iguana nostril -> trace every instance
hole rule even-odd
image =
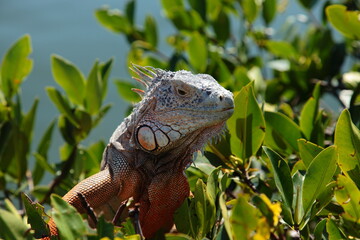
[[[223,96],[221,94],[219,97],[220,102],[221,101],[223,101]]]

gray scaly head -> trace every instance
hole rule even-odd
[[[142,95],[142,101],[134,108],[134,113],[138,112],[137,116],[137,120],[132,140],[137,147],[146,152],[156,155],[176,149],[180,152],[187,152],[191,151],[191,157],[193,152],[201,149],[208,140],[217,135],[223,130],[226,120],[232,115],[234,107],[233,94],[218,84],[214,78],[206,74],[193,74],[185,70],[174,72],[161,70],[150,67],[144,67],[133,65],[133,71],[137,73],[140,79],[135,79],[143,83],[146,87],[146,91],[136,89],[134,90]]]

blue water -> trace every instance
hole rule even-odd
[[[22,92],[23,110],[28,111],[35,97],[40,98],[35,128],[35,134],[32,149],[35,149],[46,127],[57,116],[58,112],[48,97],[44,89],[47,85],[59,87],[53,80],[51,71],[50,58],[51,54],[57,54],[71,61],[87,76],[95,60],[106,61],[111,58],[115,60],[109,81],[108,96],[104,103],[112,103],[113,106],[99,126],[95,129],[85,142],[87,144],[103,139],[106,143],[113,131],[123,119],[125,111],[129,104],[120,98],[113,82],[115,78],[130,79],[126,65],[126,59],[129,46],[123,36],[109,32],[98,23],[94,16],[94,10],[102,6],[105,1],[95,1],[79,0],[75,1],[67,0],[56,1],[42,0],[23,1],[19,0],[0,0],[0,53],[1,59],[12,43],[25,34],[31,34],[33,52],[30,57],[34,60],[33,70],[22,86]],[[171,24],[161,21],[160,3],[156,1],[144,1],[139,1],[136,13],[138,23],[142,23],[146,15],[152,13],[160,24],[159,28],[164,29],[169,28]],[[52,163],[58,161],[58,147],[64,143],[56,129],[50,153]],[[125,1],[110,0],[105,3],[112,8],[123,8]]]

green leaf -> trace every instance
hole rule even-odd
[[[305,104],[301,112],[300,119],[300,127],[305,137],[310,141],[323,145],[324,137],[324,129],[322,121],[322,112],[319,112],[320,85],[318,82],[315,87],[313,91],[313,96]]]
[[[359,150],[360,142],[360,132],[352,122],[349,110],[345,109],[341,114],[336,125],[335,134],[335,140],[334,142],[338,149],[339,157],[338,162],[339,166],[346,176],[350,177],[354,181],[356,185],[360,188],[360,148]]]
[[[346,6],[342,5],[332,5],[327,7],[326,8],[326,14],[329,21],[340,33],[349,38],[354,39],[360,39],[360,22],[359,18],[360,14],[360,11],[348,11]]]
[[[303,7],[307,8],[305,9],[310,9],[315,5],[318,0],[299,0],[299,1]]]
[[[2,238],[11,240],[14,239],[33,239],[28,233],[28,227],[23,221],[23,220],[16,215],[8,211],[1,209],[0,210],[0,235]]]
[[[230,22],[229,18],[227,14],[224,10],[221,10],[219,13],[217,18],[213,21],[212,22],[212,26],[216,35],[216,39],[221,42],[223,43],[227,41],[229,39],[230,35],[230,31],[231,25],[230,27]]]
[[[136,2],[135,0],[131,0],[127,1],[127,3],[125,7],[125,12],[126,16],[129,21],[132,26],[134,22],[134,21]]]
[[[314,240],[321,240],[325,239],[323,237],[323,233],[326,226],[327,219],[322,219],[322,220],[318,222],[314,230]]]
[[[6,98],[10,99],[17,92],[20,85],[24,79],[32,70],[33,62],[29,57],[32,51],[31,44],[31,39],[29,35],[25,35],[15,42],[6,53],[3,59],[1,66],[0,87]]]
[[[266,46],[271,53],[278,57],[287,59],[296,60],[299,56],[299,54],[295,48],[290,43],[283,41],[272,41],[270,40],[266,42]]]
[[[259,7],[257,3],[257,1],[251,0],[242,0],[240,2],[242,9],[244,15],[246,19],[249,23],[253,23],[254,21],[257,17],[259,11]]]
[[[21,130],[26,136],[30,143],[32,139],[33,128],[35,119],[35,116],[39,100],[37,99],[35,99],[33,104],[31,108],[27,114],[23,117],[21,125]]]
[[[82,110],[78,109],[76,109],[75,112],[76,119],[78,119],[80,124],[80,127],[78,128],[74,128],[73,134],[77,140],[78,143],[87,137],[92,128],[92,119],[90,114]]]
[[[266,25],[269,25],[272,21],[276,15],[277,7],[277,0],[264,0],[263,4],[262,13],[263,18],[265,21]]]
[[[208,195],[209,199],[209,202],[210,200],[215,207],[215,205],[216,201],[218,192],[219,192],[219,173],[220,169],[219,168],[215,168],[210,174],[207,180],[206,191]]]
[[[103,27],[104,27],[113,32],[118,33],[130,34],[132,31],[131,19],[129,22],[129,18],[117,9],[109,9],[107,7],[103,8],[102,8],[95,11],[95,16],[99,23],[103,25]]]
[[[51,144],[53,130],[55,125],[55,120],[53,120],[46,129],[44,133],[44,134],[40,140],[40,141],[37,148],[36,152],[43,156],[46,156]]]
[[[38,203],[33,203],[32,201],[26,194],[22,193],[21,198],[22,196],[22,201],[25,207],[26,213],[28,218],[28,222],[31,226],[31,228],[35,231],[34,235],[36,238],[40,238],[43,236],[49,236],[50,234],[49,229],[46,223],[44,221],[42,217],[46,215],[44,211],[44,207],[42,206]]]
[[[321,90],[320,92],[321,89],[321,85],[320,82],[317,82],[313,90],[312,95],[314,99],[318,102],[320,99]]]
[[[240,195],[236,200],[234,204],[230,218],[230,222],[232,226],[232,231],[227,234],[231,235],[233,239],[240,240],[245,240],[250,238],[250,233],[255,230],[257,225],[259,216],[258,215],[258,211],[253,205],[249,204],[248,200],[246,195]]]
[[[41,179],[44,173],[44,169],[45,170],[54,175],[56,174],[56,170],[49,164],[47,160],[44,156],[37,153],[34,153],[34,155],[36,162],[36,166],[33,174],[34,178],[34,182],[35,184],[35,179],[37,184]]]
[[[300,128],[305,136],[307,140],[312,140],[311,137],[313,131],[315,127],[315,122],[318,112],[318,101],[316,101],[312,96],[305,104],[301,112],[300,117]]]
[[[244,160],[248,158],[256,153],[260,147],[264,139],[265,135],[265,121],[259,106],[255,98],[253,87],[253,81],[241,89],[241,91],[236,94],[234,99],[235,105],[235,109],[234,113],[231,118],[227,122],[228,128],[231,136],[230,141],[232,153]]]
[[[232,235],[232,224],[230,222],[230,217],[227,208],[225,200],[225,192],[222,192],[220,195],[219,200],[219,204],[221,211],[222,216],[224,220],[224,225],[227,232],[230,240],[232,240],[234,239]]]
[[[207,17],[211,20],[216,20],[216,17],[217,19],[219,13],[222,9],[223,8],[222,3],[220,0],[207,0],[206,3],[207,3],[206,6]]]
[[[293,205],[294,212],[293,216],[294,220],[292,221],[291,211],[285,211],[285,213],[290,213],[288,214],[289,216],[287,222],[290,220],[291,225],[295,224],[298,225],[300,224],[302,219],[304,215],[304,212],[302,202],[302,194],[303,188],[304,176],[297,171],[293,176],[292,179],[294,187],[294,192],[295,192],[294,196]]]
[[[195,208],[199,222],[198,221],[199,227],[197,235],[197,239],[202,239],[211,229],[215,221],[216,214],[215,203],[209,199],[209,198],[208,194],[206,190],[206,186],[202,180],[198,179],[195,189],[194,194]]]
[[[235,89],[241,89],[245,86],[251,82],[251,81],[248,75],[248,69],[242,66],[238,66],[234,71],[232,74],[230,72],[228,69],[226,69],[229,75],[230,75],[228,78],[232,79],[231,78],[231,76],[233,73],[234,79]],[[221,63],[226,67],[224,63],[222,61]]]
[[[55,80],[65,91],[71,102],[78,105],[82,106],[85,92],[85,79],[83,75],[74,64],[67,60],[57,55],[53,55],[51,58],[51,64],[53,76]]]
[[[207,44],[205,38],[197,32],[194,32],[192,35],[188,44],[187,52],[188,52],[190,64],[195,68],[197,72],[203,72],[206,70],[207,64],[207,59],[208,55]]]
[[[157,31],[156,22],[154,18],[152,16],[148,15],[145,20],[145,25],[144,23],[145,30],[144,28],[145,34],[145,38],[147,42],[151,44],[152,47],[156,48],[157,46],[157,41],[158,43],[157,36]]]
[[[114,226],[111,222],[107,222],[102,214],[98,219],[97,228],[98,237],[101,238],[107,237],[110,239],[114,239]]]
[[[275,152],[269,148],[264,146],[263,148],[268,157],[269,157],[270,161],[274,174],[274,176],[275,184],[283,200],[289,209],[290,207],[291,209],[293,198],[293,184],[290,172],[290,169],[288,165],[284,159],[279,155]]]
[[[219,69],[218,72],[219,70],[218,76],[219,74],[217,81],[221,83],[225,87],[230,85],[233,81],[233,77],[231,72],[224,62],[221,58],[219,58],[216,63],[216,64]],[[249,78],[249,82],[244,85],[250,83],[250,79]],[[247,74],[247,69],[246,72]],[[239,89],[241,89],[240,87]]]
[[[121,97],[127,101],[134,102],[139,102],[141,99],[141,97],[136,93],[130,90],[133,88],[137,88],[136,87],[135,85],[124,80],[119,79],[114,82],[116,84],[118,92],[119,93]]]
[[[264,116],[265,118],[266,125],[265,144],[277,151],[283,151],[287,153],[297,152],[298,150],[297,140],[301,138],[302,136],[300,129],[297,124],[284,114],[276,112],[265,112]]]
[[[126,218],[124,222],[121,225],[122,229],[123,229],[122,231],[129,235],[131,235],[136,234],[135,229],[135,227],[133,223],[132,219],[128,218]]]
[[[29,152],[30,147],[30,143],[28,138],[27,137],[24,132],[22,132],[16,125],[13,129],[11,141],[11,147],[7,146],[8,150],[9,150],[14,152],[13,159],[9,161],[9,159],[7,159],[10,163],[7,169],[7,173],[16,178],[18,184],[20,184],[24,178],[25,178],[28,165],[28,160],[27,156]]]
[[[304,139],[298,139],[298,145],[300,157],[304,163],[307,168],[308,168],[312,161],[324,148],[308,141]]]
[[[333,181],[328,184],[327,184],[325,188],[317,198],[315,203],[312,208],[310,218],[311,219],[315,216],[319,214],[323,209],[325,207],[331,202],[334,196],[334,190],[336,186],[336,183],[337,182]]]
[[[209,1],[205,0],[188,0],[189,3],[192,8],[197,11],[203,20],[206,20],[206,16],[207,2]]]
[[[39,143],[36,151],[34,154],[36,161],[34,169],[32,175],[35,186],[36,185],[40,182],[44,174],[45,169],[50,172],[50,173],[55,174],[55,170],[51,167],[47,160],[47,154],[51,143],[53,130],[55,125],[55,121],[53,120],[47,128],[44,133]]]
[[[189,31],[199,30],[204,26],[204,22],[198,12],[192,9],[188,10],[178,9],[180,8],[175,8],[171,15],[168,15],[172,22],[178,30],[182,30]],[[172,3],[174,2],[173,0]]]
[[[174,215],[174,220],[176,227],[178,231],[189,235],[195,238],[196,236],[197,231],[199,227],[198,220],[198,216],[197,218],[194,202],[195,204],[194,200],[186,199],[183,203],[176,211]]]
[[[342,214],[342,217],[354,222],[360,223],[360,191],[357,187],[352,180],[347,177],[342,175],[338,175],[337,180],[337,187],[335,191],[335,196],[336,200],[343,208],[346,214]]]
[[[325,149],[316,156],[311,163],[308,168],[308,170],[305,175],[304,180],[302,192],[302,200],[304,212],[304,217],[306,218],[307,213],[311,210],[311,208],[320,194],[322,193],[326,186],[331,180],[335,172],[337,165],[336,166],[337,156],[336,147],[332,146]],[[302,220],[306,221],[306,219]]]
[[[179,11],[185,11],[184,4],[183,0],[174,0],[170,1],[166,0],[161,0],[162,5],[164,10],[167,17],[171,19],[174,17],[174,12]]]
[[[86,88],[85,97],[86,107],[87,111],[91,114],[96,114],[99,110],[101,106],[102,100],[102,85],[100,73],[99,69],[99,65],[98,61],[96,61],[89,75],[88,79],[86,83]]]
[[[13,123],[9,122],[5,122],[5,123],[1,129],[1,134],[0,143],[3,145],[0,145],[1,154],[0,157],[0,169],[6,173],[9,166],[9,165],[13,164],[13,161],[9,161],[9,159],[13,159],[13,158],[15,154],[14,145],[14,140],[13,132],[15,131],[14,128],[15,128]]]
[[[13,124],[9,121],[5,121],[0,124],[0,169],[4,169],[6,168],[2,168],[7,161],[5,161],[4,154],[5,154],[7,150],[7,146],[11,140],[11,136]]]
[[[81,239],[84,235],[86,231],[86,228],[81,216],[74,207],[56,195],[52,194],[50,198],[51,200],[51,204],[53,208],[53,212],[52,216],[59,231],[61,239],[67,240],[77,239],[77,238]]]
[[[58,109],[60,113],[64,114],[69,121],[76,127],[80,127],[80,125],[75,115],[72,111],[68,102],[67,101],[58,90],[53,87],[47,87],[46,90],[49,97]]]
[[[329,217],[327,220],[326,225],[326,230],[328,234],[328,239],[331,240],[335,240],[346,239],[343,235],[334,221]]]
[[[105,97],[106,97],[108,81],[108,78],[110,74],[112,67],[113,61],[112,57],[111,59],[104,63],[100,63],[99,66],[99,70],[101,78],[102,92],[101,97],[103,101]]]

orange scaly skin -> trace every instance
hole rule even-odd
[[[158,230],[169,231],[173,224],[173,215],[175,211],[189,195],[189,186],[184,173],[185,168],[192,162],[193,153],[201,149],[208,140],[222,132],[225,122],[232,114],[234,106],[232,94],[217,83],[211,76],[204,74],[195,75],[187,71],[169,72],[158,69],[133,65],[133,69],[140,77],[139,81],[147,87],[146,91],[138,90],[135,91],[144,95],[142,101],[136,105],[131,115],[120,124],[113,134],[104,152],[102,166],[100,172],[82,181],[67,193],[63,198],[77,209],[81,213],[86,213],[81,196],[97,214],[103,214],[107,220],[111,220],[122,202],[132,197],[135,203],[140,203],[140,211],[139,220],[143,235],[147,238],[153,237]],[[54,222],[50,220],[49,224],[51,235],[59,235]]]

